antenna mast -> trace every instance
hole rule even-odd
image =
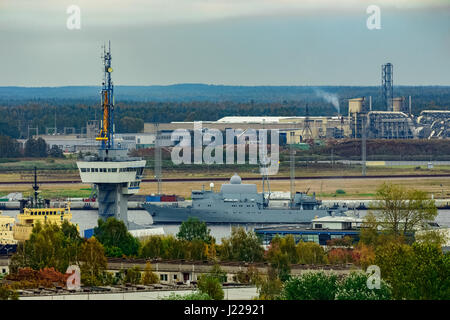
[[[104,79],[102,85],[101,97],[103,112],[103,118],[101,122],[101,129],[99,134],[96,139],[97,140],[102,142],[102,149],[114,149],[114,116],[113,118],[114,110],[113,85],[111,78],[111,74],[113,70],[111,66],[111,47],[109,42],[108,52],[106,49],[106,45],[103,46],[103,57],[104,69]]]

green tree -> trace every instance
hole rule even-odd
[[[47,268],[54,268],[60,272],[64,273],[71,264],[77,263],[80,249],[81,239],[75,226],[71,226],[68,222],[63,223],[61,227],[55,224],[49,223],[42,224],[38,222],[33,229],[29,240],[19,244],[17,251],[13,256],[11,260],[11,268],[12,272],[17,272],[18,268],[25,267],[30,267],[36,270]]]
[[[335,300],[388,300],[392,299],[392,293],[390,288],[383,279],[381,280],[379,289],[370,289],[367,285],[368,275],[364,273],[360,272],[353,272],[347,276],[339,282],[336,293]]]
[[[276,275],[281,281],[285,281],[289,279],[291,270],[290,265],[290,260],[297,261],[296,254],[293,259],[290,259],[289,254],[281,249],[283,242],[286,242],[285,238],[276,237],[272,241],[269,249],[267,252],[266,258],[270,264],[270,268],[272,268],[276,274]],[[295,249],[292,251],[296,253],[295,248],[295,242],[293,248]]]
[[[208,243],[212,243],[212,237],[210,234],[210,229],[208,229],[206,223],[202,221],[198,220],[198,218],[194,217],[189,217],[188,220],[182,222],[177,237],[178,239],[185,240],[189,241],[198,240]]]
[[[384,183],[377,189],[376,196],[376,200],[373,206],[377,213],[377,217],[382,228],[389,231],[395,236],[407,236],[407,233],[413,232],[418,227],[419,227],[427,221],[433,221],[437,215],[437,209],[434,200],[428,198],[426,192],[412,189],[405,189],[404,187],[392,184]]]
[[[139,266],[135,266],[126,270],[125,282],[127,283],[134,284],[139,284],[141,281],[141,270]]]
[[[199,277],[198,282],[198,289],[200,293],[209,295],[213,300],[223,300],[224,296],[224,291],[223,291],[221,283],[218,278],[213,275],[207,274],[203,274]]]
[[[447,234],[445,230],[441,230],[437,229],[438,230],[423,230],[415,233],[415,240],[420,243],[433,244],[441,247],[446,245],[446,244],[449,240]]]
[[[293,236],[292,235],[288,235],[286,236],[281,238],[279,243],[279,247],[282,253],[287,255],[287,258],[290,264],[294,264],[298,262],[298,258],[295,241]]]
[[[139,244],[138,240],[131,235],[128,231],[123,221],[110,217],[106,222],[101,219],[98,220],[98,226],[94,230],[94,235],[105,247],[109,247],[111,248],[116,247],[120,249],[124,255],[129,256],[137,256],[139,248]],[[118,251],[114,249],[110,249],[107,253],[118,252]]]
[[[162,251],[162,245],[163,241],[161,236],[150,236],[143,242],[139,250],[139,256],[143,258],[148,258],[155,259],[153,258],[163,257]]]
[[[296,245],[296,250],[298,259],[298,263],[305,264],[327,264],[327,256],[324,249],[319,244],[312,242],[305,242],[301,241]]]
[[[227,273],[222,269],[218,263],[217,263],[215,264],[214,264],[209,272],[210,275],[218,279],[222,284],[226,282],[227,280]]]
[[[0,135],[0,158],[11,158],[20,157],[21,155],[20,144],[14,139],[8,136],[6,136]]]
[[[266,277],[258,276],[253,280],[256,285],[259,295],[259,299],[264,300],[276,300],[280,299],[283,287],[283,283],[282,282],[277,275],[276,270],[270,267],[268,270],[268,273]]]
[[[51,145],[53,146],[49,149],[48,154],[49,157],[58,158],[62,158],[64,157],[63,152],[57,145]]]
[[[326,274],[323,272],[307,272],[298,277],[293,277],[285,283],[282,295],[283,299],[290,300],[334,300],[337,291],[338,283],[338,277],[334,274]]]
[[[379,266],[383,277],[392,288],[393,297],[396,299],[450,299],[450,294],[450,261],[449,254],[444,254],[438,245],[427,243],[415,243],[411,246],[404,244],[393,242],[377,248],[376,251],[375,264]]]
[[[118,132],[121,133],[138,133],[143,131],[144,127],[144,122],[142,119],[128,116],[123,117],[119,118],[118,125]]]
[[[81,246],[80,262],[81,262],[80,268],[81,272],[81,282],[85,285],[90,286],[94,286],[102,284],[102,278],[107,266],[107,259],[105,255],[103,245],[94,237],[89,238]]]
[[[222,244],[218,247],[219,255],[222,260],[235,261],[254,262],[258,262],[263,261],[264,257],[264,250],[261,245],[260,240],[255,234],[254,232],[247,232],[241,227],[237,228],[233,226],[230,238],[222,238]]]
[[[24,156],[27,157],[47,157],[47,154],[48,146],[44,139],[40,138],[36,139],[30,138],[26,141],[24,149]]]

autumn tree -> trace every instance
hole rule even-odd
[[[237,261],[252,262],[256,262],[263,261],[264,255],[264,250],[262,247],[259,239],[254,232],[247,232],[241,227],[237,228],[233,226],[230,238],[222,238],[222,244],[218,247],[219,255],[222,260]]]
[[[158,276],[152,271],[152,267],[150,262],[147,261],[145,266],[143,275],[142,276],[142,284],[147,285],[157,283],[159,282]]]
[[[142,278],[141,271],[141,270],[139,266],[135,266],[126,270],[125,281],[125,283],[135,284],[139,284],[141,281],[141,276]]]
[[[0,300],[18,300],[19,297],[17,292],[11,288],[10,287],[10,286],[3,284],[0,283]]]
[[[376,211],[376,216],[382,228],[389,231],[395,236],[407,236],[407,233],[413,232],[417,228],[427,221],[434,220],[437,215],[437,209],[434,200],[428,198],[426,192],[413,189],[407,189],[401,186],[388,183],[384,183],[377,189],[376,196],[376,200],[372,209]]]
[[[94,237],[89,238],[81,246],[81,252],[80,257],[81,267],[80,265],[81,273],[81,282],[85,285],[91,286],[94,285],[100,285],[103,274],[105,272],[107,265],[107,258],[106,258],[103,245]]]
[[[277,275],[276,269],[270,268],[269,267],[267,276],[265,277],[262,276],[255,279],[255,283],[259,294],[259,299],[264,300],[273,300],[280,299],[283,288],[283,283]]]
[[[292,260],[296,261],[296,256],[292,259],[290,258],[288,253],[283,251],[281,247],[283,242],[286,242],[285,238],[276,237],[272,241],[269,249],[266,254],[266,259],[270,264],[269,268],[273,270],[278,278],[282,281],[286,281],[290,276],[290,272],[291,270],[290,265]],[[295,243],[294,245],[294,254],[295,252]]]
[[[450,295],[450,262],[450,254],[444,254],[438,245],[426,243],[416,243],[409,245],[396,242],[391,242],[376,249],[375,265],[379,266],[383,277],[392,288],[393,297],[396,299],[449,299]]]
[[[13,256],[11,260],[11,268],[12,272],[17,272],[19,268],[30,267],[36,270],[47,268],[54,268],[59,271],[64,273],[67,269],[69,265],[77,263],[80,249],[81,239],[75,226],[65,221],[60,228],[57,224],[49,223],[42,224],[38,222],[33,229],[29,239],[24,242],[19,244],[17,251]]]
[[[296,251],[298,259],[298,263],[305,264],[327,264],[327,257],[325,252],[323,248],[319,244],[312,242],[306,242],[300,241],[296,247]]]
[[[209,274],[202,274],[198,279],[198,289],[200,293],[206,294],[212,298],[214,300],[223,300],[224,296],[224,292],[222,288],[222,285],[220,281],[216,276]]]

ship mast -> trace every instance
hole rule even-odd
[[[33,186],[34,192],[34,207],[37,208],[38,206],[38,193],[39,187],[37,183],[37,169],[35,165],[34,170],[34,182]]]

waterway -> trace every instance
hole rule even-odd
[[[128,212],[129,220],[144,227],[150,227],[154,226],[161,227],[164,229],[165,234],[170,234],[175,235],[178,233],[180,225],[172,224],[161,224],[153,225],[152,217],[144,210],[129,210]],[[72,210],[72,222],[78,225],[82,236],[84,234],[84,230],[92,228],[97,225],[98,215],[96,210]],[[221,243],[221,238],[230,237],[232,226],[241,226],[248,230],[252,230],[255,228],[267,226],[263,224],[250,224],[238,225],[224,224],[216,225],[212,224],[207,227],[211,229],[211,235],[216,239],[217,243]],[[443,227],[450,227],[450,210],[439,210],[438,215],[435,221]],[[19,212],[19,210],[6,211],[3,214],[16,217]],[[368,213],[364,210],[355,210],[356,213],[363,217]]]

